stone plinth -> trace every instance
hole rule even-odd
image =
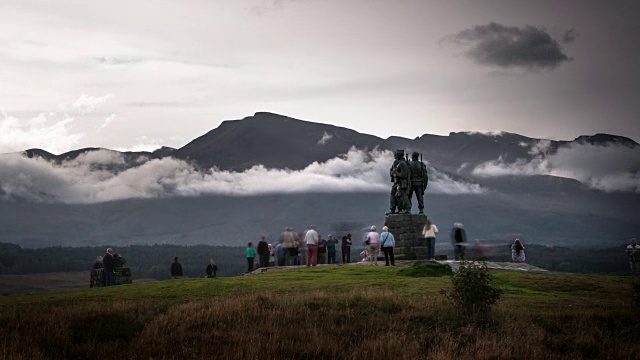
[[[394,252],[395,258],[399,260],[423,260],[427,259],[427,252],[426,241],[422,234],[423,228],[427,221],[427,215],[413,215],[408,214],[404,215],[388,215],[385,219],[385,225],[394,236],[396,242]]]

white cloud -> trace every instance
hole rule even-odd
[[[325,145],[327,142],[333,138],[333,135],[328,133],[325,131],[322,136],[321,138],[318,142],[319,145]]]
[[[299,171],[266,168],[262,166],[255,166],[243,172],[220,171],[214,168],[204,172],[198,172],[186,162],[171,158],[166,158],[147,161],[136,167],[116,173],[106,170],[109,165],[122,165],[124,161],[120,153],[104,150],[81,155],[74,160],[55,165],[40,159],[31,159],[15,154],[0,155],[0,186],[7,196],[18,196],[34,201],[76,203],[90,203],[135,198],[152,198],[174,196],[196,196],[210,194],[241,196],[275,193],[335,192],[388,192],[391,186],[388,173],[389,165],[394,160],[390,151],[376,151],[368,152],[352,149],[345,156],[333,158],[323,163],[316,162]],[[428,192],[454,194],[483,192],[478,185],[459,182],[436,170],[432,170]]]
[[[117,115],[115,114],[111,114],[104,120],[102,125],[101,125],[100,129],[102,129],[110,125],[117,117]]]
[[[58,114],[51,112],[42,113],[28,121],[22,121],[15,117],[3,114],[3,118],[0,122],[0,153],[22,151],[26,149],[34,147],[43,148],[54,153],[58,153],[70,150],[74,146],[84,137],[84,133],[74,133],[71,129],[75,119],[67,116],[61,117]]]
[[[73,102],[68,104],[59,104],[60,109],[67,112],[83,114],[89,114],[95,111],[97,107],[113,97],[113,94],[108,94],[101,97],[96,97],[83,94]]]
[[[501,158],[478,165],[473,170],[473,174],[478,176],[533,175],[549,175],[575,179],[593,188],[609,192],[614,191],[640,192],[640,147],[631,148],[621,145],[598,146],[589,144],[574,145],[560,148],[554,153],[549,153],[550,142],[546,141],[541,141],[533,145],[530,154],[536,155],[532,160],[520,159],[511,163],[507,163]]]
[[[140,136],[135,139],[136,144],[132,146],[122,147],[117,147],[114,149],[123,152],[153,151],[163,146],[165,142],[162,138],[151,138],[147,136]]]

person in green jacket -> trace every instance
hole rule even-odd
[[[256,254],[256,250],[253,247],[253,243],[249,242],[246,249],[246,256],[248,264],[248,271],[246,272],[252,272],[254,269],[254,259]]]
[[[336,245],[338,244],[338,240],[333,235],[329,235],[329,239],[326,242],[327,249],[328,253],[328,264],[335,264],[336,262],[335,257],[336,259]]]

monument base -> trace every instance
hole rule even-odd
[[[385,225],[394,236],[396,244],[394,250],[394,255],[397,260],[428,260],[426,241],[422,234],[423,228],[427,221],[427,216],[423,214],[399,214],[397,215],[389,215],[385,217]]]

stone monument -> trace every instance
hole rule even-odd
[[[427,216],[423,214],[394,214],[385,216],[385,225],[394,236],[396,242],[394,250],[394,255],[396,260],[428,260],[427,244],[425,239],[422,234],[424,225],[426,224]]]
[[[391,191],[390,207],[390,211],[386,213],[385,221],[385,225],[394,236],[396,242],[394,250],[394,255],[397,260],[421,260],[428,259],[427,246],[426,241],[423,236],[423,228],[427,221],[427,217],[423,212],[423,203],[422,198],[418,198],[418,202],[420,214],[411,214],[410,193],[412,174],[409,164],[404,158],[404,150],[395,150],[395,160],[390,170],[391,179],[393,183]],[[418,181],[414,181],[417,189],[416,193],[423,196],[427,181],[426,170],[421,160],[418,163],[416,155],[414,158],[415,163],[419,168],[421,175],[424,174]]]

